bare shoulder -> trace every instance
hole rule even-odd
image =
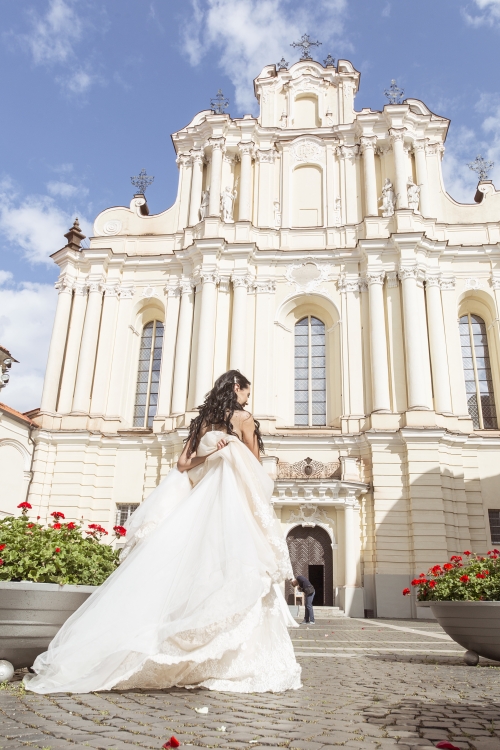
[[[251,413],[245,410],[238,410],[233,413],[231,420],[234,425],[241,426],[249,421],[253,422],[253,417]]]

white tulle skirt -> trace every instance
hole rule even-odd
[[[286,543],[270,503],[273,484],[253,454],[235,438],[227,435],[229,446],[211,455],[203,465],[183,475],[174,468],[131,518],[121,565],[99,589],[65,623],[48,648],[34,663],[35,674],[25,678],[26,689],[39,693],[66,692],[82,693],[99,690],[138,688],[198,687],[235,692],[278,692],[301,687],[299,667],[286,626],[294,625],[278,585],[292,574]],[[211,453],[222,433],[212,431],[203,437],[198,453]]]

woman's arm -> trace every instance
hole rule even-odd
[[[223,448],[228,444],[224,438],[218,441],[216,449],[212,453],[205,456],[196,456],[196,450],[188,457],[188,451],[189,441],[185,446],[180,457],[179,458],[177,464],[177,468],[181,473],[189,470],[205,462],[209,455]]]
[[[255,423],[252,415],[247,412],[238,412],[243,415],[241,419],[240,426],[242,437],[242,441],[258,460],[260,461],[260,454],[259,447],[255,430]]]

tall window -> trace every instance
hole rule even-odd
[[[164,326],[162,322],[154,320],[144,326],[141,340],[137,386],[134,410],[134,427],[152,427],[157,408]]]
[[[468,406],[468,410],[473,422],[475,429],[498,429],[495,404],[486,328],[484,321],[478,315],[468,314],[460,318],[459,324],[463,364]]]
[[[299,321],[295,326],[295,425],[322,426],[326,425],[326,390],[325,367],[325,326],[320,320],[312,316],[308,316]]]

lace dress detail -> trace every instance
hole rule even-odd
[[[173,469],[129,520],[127,539],[120,566],[63,626],[46,651],[34,663],[36,675],[25,677],[26,688],[38,693],[73,692],[136,688],[198,687],[235,692],[279,692],[300,687],[300,667],[296,661],[287,627],[293,625],[278,584],[292,575],[287,546],[271,504],[273,483],[254,456],[237,438],[213,429],[202,437],[197,454],[209,456],[203,464],[184,474]],[[229,443],[223,450],[213,452],[222,435]]]

